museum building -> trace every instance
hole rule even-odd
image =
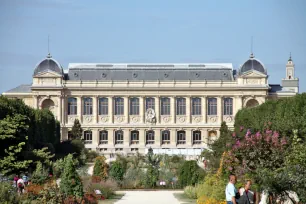
[[[192,156],[197,155],[212,141],[218,137],[221,122],[225,121],[230,128],[234,126],[234,117],[238,110],[245,107],[250,108],[263,103],[267,100],[295,96],[299,90],[299,79],[295,77],[295,67],[291,57],[284,66],[283,70],[285,78],[281,80],[281,85],[269,84],[267,69],[262,62],[255,58],[253,54],[238,69],[234,69],[232,63],[149,63],[131,63],[127,64],[111,63],[70,63],[66,71],[50,54],[37,64],[34,70],[32,83],[27,85],[21,85],[2,94],[11,98],[20,98],[28,105],[37,109],[49,109],[61,124],[61,140],[70,140],[70,132],[75,119],[79,120],[84,131],[83,136],[86,148],[95,150],[107,156],[118,153],[127,154],[132,154],[136,152],[145,153],[150,146],[156,153],[179,154]]]

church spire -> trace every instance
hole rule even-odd
[[[288,61],[292,61],[291,53],[290,51],[290,56]]]

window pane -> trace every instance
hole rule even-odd
[[[162,144],[170,144],[170,131],[166,130],[162,131]]]
[[[177,134],[177,143],[180,144],[185,144],[186,142],[186,140],[185,131],[178,131]]]
[[[84,138],[85,142],[83,143],[88,144],[92,144],[92,132],[90,131],[84,131]]]
[[[177,108],[176,113],[178,115],[186,115],[186,99],[184,98],[177,98],[176,101]]]
[[[223,105],[224,109],[224,115],[233,115],[233,99],[231,98],[224,98],[224,107]]]
[[[99,115],[108,115],[108,98],[99,98]]]
[[[75,98],[68,98],[68,115],[77,115],[77,99]]]
[[[150,108],[154,110],[155,110],[155,99],[153,98],[146,98],[146,110]]]
[[[131,144],[139,144],[139,131],[131,131]]]
[[[86,115],[92,115],[93,110],[92,107],[93,109],[92,104],[92,98],[84,98],[84,107],[83,114]]]
[[[201,98],[192,98],[192,115],[201,115]]]
[[[217,99],[215,98],[208,98],[208,115],[217,115]]]
[[[124,99],[122,98],[116,98],[114,99],[115,103],[115,115],[124,115]]]
[[[147,131],[146,134],[146,144],[154,144],[155,140],[154,142],[154,131]]]
[[[108,142],[108,131],[100,131],[100,137],[99,135],[100,139],[99,137],[100,141],[100,144],[107,144]]]
[[[194,131],[193,134],[193,144],[201,144],[201,131]]]
[[[119,130],[117,131],[115,131],[115,144],[123,144],[123,131]]]
[[[161,98],[161,115],[170,115],[170,98]]]
[[[137,98],[130,98],[130,115],[139,115],[139,99]]]

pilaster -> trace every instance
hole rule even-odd
[[[202,110],[203,122],[206,123],[207,123],[207,98],[208,97],[204,96],[201,98],[202,102]]]
[[[139,146],[141,147],[145,147],[145,129],[140,129],[139,132]]]
[[[186,123],[190,123],[191,119],[191,112],[190,114],[191,110],[191,101],[190,96],[187,96],[186,99]]]
[[[155,130],[155,143],[159,148],[161,144],[161,131],[162,130],[159,129]]]
[[[112,125],[113,121],[113,117],[114,119],[113,115],[114,107],[113,108],[114,101],[112,100],[114,100],[112,96],[109,96],[108,99],[108,107],[109,121]]]
[[[82,103],[83,105],[82,100],[82,96],[75,97],[77,98],[77,112],[78,118],[81,124],[82,120],[82,108],[83,110]]]
[[[161,97],[157,96],[155,98],[155,108],[156,118],[156,122],[157,124],[160,123],[160,98]]]
[[[243,105],[242,99],[242,95],[238,95],[240,96],[236,96],[234,99],[234,111],[233,109],[234,113],[233,111],[234,114],[233,115],[235,116],[237,112],[241,109],[242,109]]]
[[[170,145],[172,146],[176,146],[177,142],[175,141],[177,141],[176,130],[172,128],[170,131]]]
[[[114,134],[115,136],[115,132],[112,128],[111,130],[108,130],[108,145],[112,147],[114,147],[115,142],[113,141],[115,141],[114,136],[115,138]]]
[[[123,131],[124,135],[123,137],[124,139],[124,143],[123,141],[124,147],[129,147],[130,145],[130,133],[129,129],[124,129]]]
[[[217,110],[218,120],[219,126],[223,120],[222,115],[223,106],[222,105],[223,98],[224,97],[221,96],[217,97]]]
[[[92,132],[92,137],[93,145],[98,146],[99,144],[99,130],[97,129],[93,129]]]
[[[62,113],[61,115],[62,107],[62,96],[60,95],[58,96],[58,100],[57,115],[57,119],[61,124],[62,122],[62,117],[61,119]]]
[[[140,116],[140,122],[143,123],[145,122],[145,117],[144,119],[145,115],[144,110],[145,110],[144,103],[144,98],[145,97],[141,96],[139,98],[139,104],[140,108],[139,106]]]
[[[129,97],[125,96],[124,99],[124,113],[125,123],[129,123]]]
[[[96,124],[97,123],[98,111],[98,103],[97,99],[98,101],[98,96],[91,97],[93,98],[93,123]]]
[[[185,130],[186,136],[186,145],[190,147],[192,144],[192,136],[191,132],[193,132],[189,129],[187,129]]]
[[[176,121],[176,117],[175,119],[176,113],[176,97],[174,96],[170,98],[170,111],[171,109],[170,113],[172,120],[173,123],[177,122]]]

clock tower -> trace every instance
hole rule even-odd
[[[295,66],[292,59],[291,54],[290,52],[290,56],[287,62],[286,67],[286,78],[284,79],[282,79],[282,86],[285,92],[286,91],[295,91],[293,92],[298,93],[299,85],[299,79],[297,78],[295,78]]]

